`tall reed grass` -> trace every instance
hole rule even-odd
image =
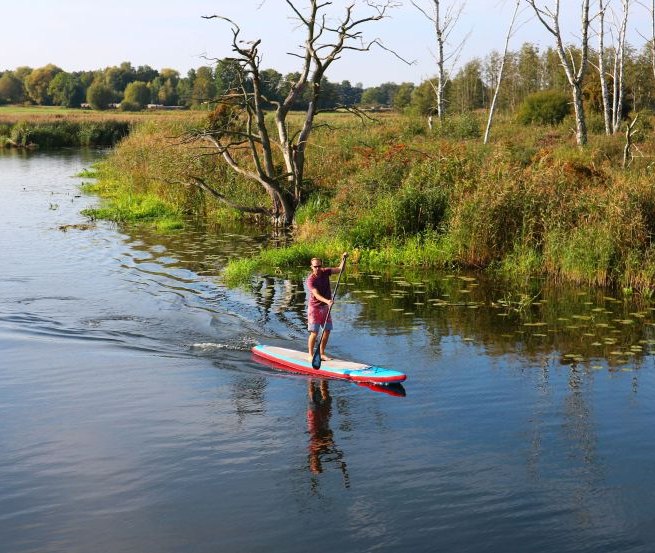
[[[626,171],[621,169],[622,137],[590,136],[589,146],[580,151],[566,123],[556,127],[525,127],[499,116],[489,145],[482,145],[469,116],[453,131],[442,125],[438,132],[430,132],[420,119],[394,115],[363,123],[334,114],[328,126],[315,129],[308,152],[306,200],[297,213],[294,245],[284,249],[266,250],[254,259],[231,262],[226,274],[228,278],[305,262],[311,257],[342,249],[354,251],[361,267],[375,269],[388,265],[423,268],[460,266],[494,270],[520,278],[543,274],[553,279],[601,285],[614,283],[643,288],[655,287],[655,251],[651,246],[655,230],[655,190],[652,185],[654,145],[644,141],[640,147],[641,154]],[[117,147],[104,166],[105,175],[129,193],[150,193],[177,207],[181,213],[228,221],[241,217],[183,183],[192,173],[206,179],[240,202],[267,205],[268,198],[261,188],[236,176],[218,159],[196,145],[179,143],[188,123],[142,124]]]

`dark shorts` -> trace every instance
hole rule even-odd
[[[309,323],[308,325],[308,329],[310,333],[313,332],[317,333],[319,332],[322,325],[321,325],[317,323],[313,324],[314,323]],[[333,329],[333,325],[331,321],[328,321],[325,326],[325,330],[327,331],[331,331]]]

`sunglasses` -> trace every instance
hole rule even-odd
[[[312,268],[320,268],[323,266],[321,265],[311,265]]]

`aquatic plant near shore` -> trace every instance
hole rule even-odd
[[[104,219],[122,223],[129,222],[152,222],[161,230],[169,230],[182,227],[183,223],[181,215],[178,210],[154,195],[130,195],[128,196],[120,196],[107,201],[100,208],[91,208],[83,210],[82,214],[92,219]]]

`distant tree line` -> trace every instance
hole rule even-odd
[[[175,69],[156,70],[146,65],[135,68],[130,62],[94,71],[68,72],[52,64],[40,68],[20,67],[13,70],[0,71],[0,103],[77,107],[87,103],[100,110],[118,104],[124,109],[141,109],[149,103],[196,108],[210,105],[212,100],[237,87],[237,81],[243,73],[235,69],[234,60],[225,59],[217,62],[214,67],[204,66],[190,70],[184,78]],[[518,51],[508,52],[505,64],[505,77],[497,101],[498,111],[516,113],[529,95],[545,91],[568,93],[568,84],[557,53],[551,47],[541,52],[536,45],[525,43]],[[321,84],[320,109],[334,109],[340,106],[383,107],[425,115],[435,109],[436,96],[433,83],[430,79],[419,84],[387,82],[374,87],[364,88],[347,80],[335,84],[324,78]],[[446,111],[450,113],[464,113],[489,107],[498,78],[502,54],[493,51],[484,58],[471,59],[447,81],[445,88]],[[625,77],[626,92],[624,100],[627,110],[655,109],[655,84],[650,43],[641,52],[627,46]],[[274,69],[262,70],[263,96],[272,102],[279,101],[286,96],[296,74],[283,75]],[[600,77],[597,71],[589,71],[585,79],[584,94],[586,107],[593,112],[603,112]],[[295,108],[305,109],[309,100],[309,93],[298,97]],[[609,48],[605,55],[610,59],[615,53]],[[593,52],[589,55],[597,60],[598,54]],[[572,56],[577,51],[571,47]]]
[[[13,70],[0,71],[0,104],[30,104],[48,106],[79,107],[86,103],[97,109],[105,109],[113,104],[118,105],[128,110],[141,109],[150,103],[170,106],[201,107],[233,88],[240,72],[235,70],[234,63],[228,59],[218,62],[214,67],[204,66],[190,70],[184,78],[177,70],[165,68],[158,71],[147,65],[134,68],[130,62],[93,71],[67,72],[52,63],[41,68],[19,67]],[[361,84],[353,85],[348,81],[332,83],[325,79],[322,86],[321,109],[332,109],[338,105],[353,106],[360,103],[363,91]],[[286,96],[294,75],[284,75],[272,69],[263,70],[265,95],[271,101],[277,101]],[[296,108],[305,108],[308,98],[300,97]]]

